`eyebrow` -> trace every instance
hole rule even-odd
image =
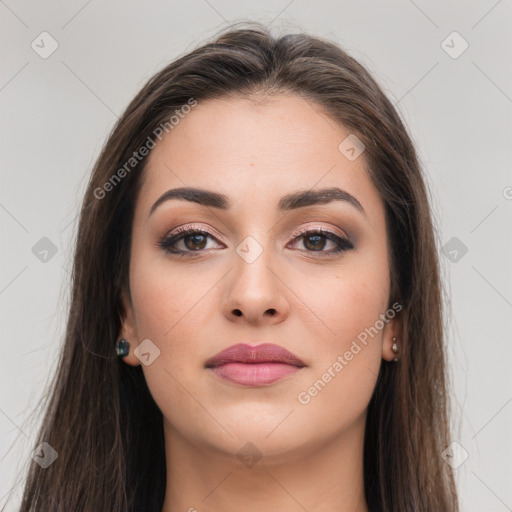
[[[365,210],[359,201],[349,193],[339,188],[335,187],[316,190],[305,190],[297,191],[282,197],[279,201],[277,208],[279,212],[285,212],[304,207],[321,204],[326,204],[335,201],[341,201],[346,202],[365,215]],[[219,193],[199,188],[191,187],[180,187],[182,188],[171,189],[162,194],[153,205],[150,210],[149,216],[162,204],[167,201],[176,199],[196,203],[203,206],[227,210],[231,207],[229,199],[226,195]]]

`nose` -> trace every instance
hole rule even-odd
[[[281,323],[289,316],[290,306],[287,296],[288,289],[276,270],[272,269],[270,258],[266,257],[265,251],[254,261],[249,263],[235,254],[234,269],[229,273],[227,285],[222,307],[224,316],[231,322],[255,325],[268,325]]]

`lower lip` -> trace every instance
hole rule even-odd
[[[293,374],[302,368],[284,363],[274,363],[270,362],[260,363],[235,363],[227,363],[217,367],[213,367],[212,371],[223,378],[233,382],[247,386],[258,386],[272,383]]]

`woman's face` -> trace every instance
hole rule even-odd
[[[384,205],[364,168],[364,152],[348,138],[351,133],[327,117],[318,106],[293,95],[280,95],[257,102],[246,99],[209,100],[198,104],[151,150],[135,210],[130,265],[131,302],[125,299],[126,314],[120,334],[131,343],[131,352],[124,360],[133,366],[142,363],[132,350],[145,339],[140,351],[144,374],[152,395],[163,414],[167,440],[180,440],[202,450],[230,456],[251,451],[269,461],[303,456],[328,443],[355,433],[362,436],[368,403],[374,389],[382,358],[392,360],[392,336],[398,336],[396,310],[387,303],[390,283]],[[302,366],[285,362],[273,352],[258,353],[248,348],[249,357],[262,357],[259,363],[216,361],[217,367],[207,367],[207,362],[222,350],[237,344],[256,346],[263,343],[275,344],[289,351],[302,361]],[[201,194],[188,194],[189,199],[166,196],[171,190],[189,188],[222,195],[223,201],[200,204]],[[184,236],[178,231],[185,227],[199,232]],[[328,189],[340,190],[326,193],[327,200],[316,195]]]

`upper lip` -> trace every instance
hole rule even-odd
[[[279,363],[284,363],[300,367],[306,366],[304,362],[294,354],[282,347],[274,344],[264,343],[256,346],[252,346],[245,344],[237,344],[229,347],[215,355],[206,361],[205,366],[206,368],[216,367],[228,363],[238,362],[241,363],[262,363],[266,362]]]

